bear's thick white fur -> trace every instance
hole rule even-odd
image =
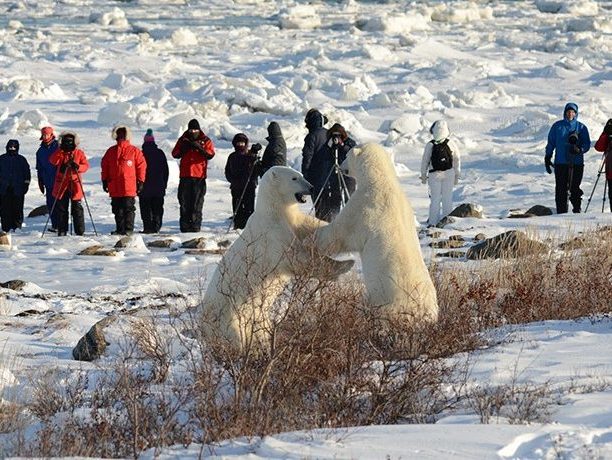
[[[242,233],[223,256],[209,283],[201,306],[202,322],[205,334],[214,339],[220,339],[230,346],[240,348],[268,348],[270,333],[270,316],[272,305],[294,274],[306,273],[315,261],[312,254],[312,239],[314,231],[327,223],[300,211],[298,203],[305,202],[303,195],[309,195],[312,187],[300,173],[288,167],[273,167],[265,173],[259,184],[255,209]],[[323,262],[328,276],[334,277],[351,269],[354,261],[336,261],[326,258]]]
[[[390,317],[399,314],[409,320],[436,321],[438,316],[438,306],[435,288],[423,259],[415,226],[414,214],[401,188],[388,153],[378,144],[366,144],[359,148],[352,149],[340,167],[357,180],[357,189],[350,198],[346,206],[330,224],[317,230],[315,240],[316,248],[329,255],[345,252],[359,252],[362,264],[363,274],[369,305],[382,308],[381,312]]]

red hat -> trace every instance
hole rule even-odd
[[[53,137],[54,137],[54,132],[52,127],[46,126],[41,129],[41,135],[40,140],[43,140],[44,137],[50,135]]]

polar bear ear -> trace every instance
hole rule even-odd
[[[269,171],[272,180],[273,179],[277,179],[278,175],[277,171],[272,168]]]

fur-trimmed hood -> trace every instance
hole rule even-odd
[[[70,135],[74,137],[75,141],[75,145],[77,148],[80,144],[80,138],[76,132],[72,131],[62,131],[59,137],[58,141],[61,146],[62,140],[62,138],[67,135]]]
[[[433,123],[430,129],[430,133],[431,133],[435,142],[440,143],[446,139],[450,136],[450,132],[446,121],[442,120],[438,120]]]
[[[120,128],[124,128],[126,131],[126,140],[131,140],[132,136],[132,133],[129,127],[125,125],[121,124],[114,126],[112,132],[112,137],[115,141],[117,138],[117,132]]]

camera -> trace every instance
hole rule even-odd
[[[334,132],[331,136],[332,142],[334,145],[338,145],[342,143],[342,137],[340,133]]]
[[[575,132],[570,133],[570,134],[568,138],[568,142],[570,145],[574,145],[578,144],[579,138],[577,133]]]
[[[250,150],[252,154],[255,154],[263,149],[262,145],[258,143],[256,143],[251,146]]]

